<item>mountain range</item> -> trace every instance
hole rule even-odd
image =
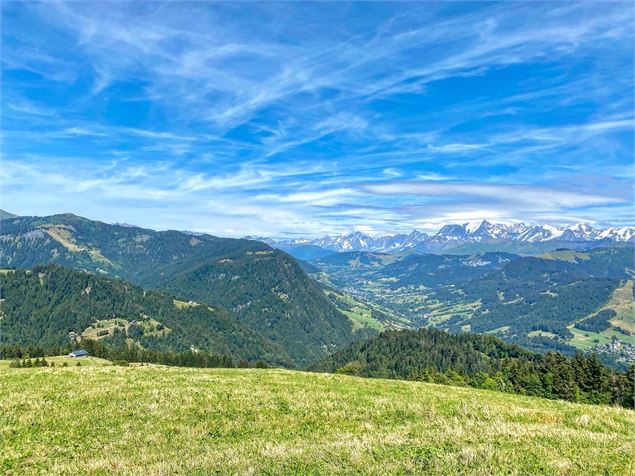
[[[0,268],[25,270],[26,274],[0,274],[4,287],[11,283],[15,290],[0,299],[0,334],[8,344],[60,345],[72,333],[131,339],[141,346],[162,351],[183,351],[192,347],[214,353],[230,353],[249,360],[262,359],[277,365],[307,366],[350,343],[389,328],[437,327],[454,332],[492,333],[504,339],[537,350],[556,349],[564,351],[595,348],[614,339],[635,346],[633,228],[598,230],[584,224],[568,227],[509,225],[484,222],[445,226],[432,237],[419,232],[374,238],[359,232],[340,237],[267,244],[262,239],[234,239],[181,231],[157,231],[126,225],[104,223],[69,214],[40,217],[18,217],[4,213],[0,230]],[[85,288],[104,289],[105,297],[99,314],[82,308]],[[350,248],[376,248],[386,251],[344,250]],[[103,278],[88,284],[87,274]],[[142,325],[130,328],[132,320]]]
[[[290,360],[297,366],[304,366],[352,340],[354,336],[351,321],[336,309],[316,282],[310,279],[293,257],[264,243],[253,240],[221,238],[205,234],[194,235],[177,231],[157,231],[126,225],[114,225],[87,219],[70,213],[45,217],[15,217],[2,220],[0,232],[0,267],[27,269],[39,265],[56,264],[70,269],[123,280],[145,289],[155,290],[180,299],[205,304],[215,309],[224,308],[229,316],[282,352],[277,357],[278,361]],[[79,333],[84,329],[71,329]]]
[[[449,224],[444,226],[436,233],[431,235],[415,230],[408,234],[398,234],[375,237],[357,231],[339,236],[327,236],[315,239],[299,238],[288,240],[277,240],[257,238],[261,241],[265,240],[272,246],[288,251],[295,256],[299,253],[305,253],[299,258],[308,259],[320,257],[319,249],[338,252],[349,251],[367,251],[396,252],[411,250],[430,252],[447,251],[462,246],[472,244],[497,245],[504,248],[519,243],[531,244],[527,249],[535,248],[539,253],[553,245],[577,243],[605,245],[610,243],[635,242],[635,227],[613,227],[605,229],[599,229],[587,224],[578,224],[566,227],[560,227],[552,225],[529,225],[522,223],[504,224],[484,220],[459,224]]]

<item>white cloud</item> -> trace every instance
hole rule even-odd
[[[565,191],[554,188],[516,184],[506,184],[451,183],[413,182],[391,182],[387,183],[366,185],[363,189],[368,192],[381,195],[409,195],[429,197],[460,197],[464,200],[468,197],[480,197],[508,203],[517,203],[524,204],[534,207],[543,207],[547,209],[557,207],[563,207],[572,208],[623,202],[621,198],[604,195],[595,195],[581,192]]]

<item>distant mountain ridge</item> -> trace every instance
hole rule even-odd
[[[0,209],[0,220],[2,220],[16,218],[18,215],[13,214],[2,209]]]
[[[281,249],[297,249],[301,246],[317,246],[323,249],[339,252],[350,251],[368,251],[395,252],[409,250],[428,251],[447,250],[458,246],[477,243],[490,244],[515,242],[528,243],[537,243],[575,242],[590,243],[595,242],[606,244],[624,242],[635,242],[635,226],[599,229],[587,224],[578,224],[566,227],[560,227],[548,224],[538,225],[496,223],[483,220],[459,224],[449,224],[444,226],[435,234],[431,235],[415,230],[408,234],[399,234],[373,237],[358,231],[338,236],[327,236],[316,239],[299,238],[290,240],[275,240],[267,239],[267,243]]]

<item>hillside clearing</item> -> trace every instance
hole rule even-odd
[[[573,324],[568,327],[574,336],[569,343],[581,350],[587,350],[592,348],[598,344],[605,344],[610,343],[613,337],[625,343],[635,345],[635,304],[633,296],[633,292],[634,280],[627,280],[614,291],[609,300],[602,308],[593,314],[594,315],[603,310],[613,310],[617,314],[609,322],[613,325],[607,329],[600,332],[593,332],[585,331],[575,328]]]
[[[365,379],[335,375],[276,370],[236,369],[195,369],[143,366],[139,367],[83,367],[23,369],[0,368],[0,473],[12,475],[45,474],[232,474],[331,474],[335,473],[386,474],[409,473],[442,474],[475,473],[538,474],[632,474],[635,470],[635,412],[623,409],[582,405],[485,391],[412,382]]]
[[[605,309],[613,309],[616,313],[616,317],[610,321],[615,326],[621,328],[630,333],[635,334],[635,307],[633,287],[634,287],[634,280],[629,280],[624,283],[624,285],[615,290],[609,302],[605,307]]]

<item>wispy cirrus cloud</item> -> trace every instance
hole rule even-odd
[[[398,182],[368,185],[362,188],[372,194],[387,195],[408,195],[434,197],[478,197],[492,199],[506,203],[519,203],[546,209],[560,209],[564,207],[578,208],[594,205],[603,205],[622,202],[622,198],[605,195],[597,195],[556,189],[549,187],[518,184],[451,183],[423,182]]]
[[[19,213],[43,213],[73,209],[98,218],[161,227],[178,227],[228,234],[325,233],[349,228],[394,231],[469,218],[538,220],[545,217],[625,224],[631,218],[633,137],[633,13],[625,3],[461,3],[324,5],[307,2],[278,4],[140,2],[91,3],[63,2],[4,2],[2,40],[3,207]],[[151,215],[136,209],[153,208]]]

